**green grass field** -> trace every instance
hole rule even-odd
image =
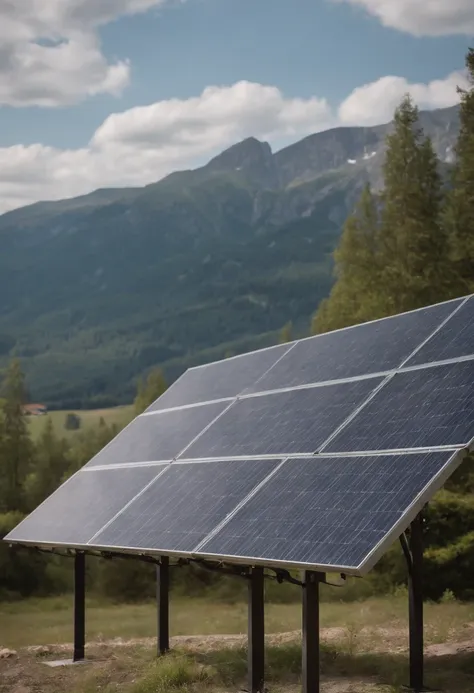
[[[88,665],[51,669],[41,664],[43,660],[70,657],[72,633],[72,597],[0,604],[0,645],[18,651],[8,659],[0,660],[0,692],[89,693],[161,693],[222,692],[245,687],[246,663],[246,603],[217,604],[208,600],[173,597],[171,606],[172,654],[156,660],[156,606],[153,602],[134,605],[114,605],[93,600],[88,601],[86,619]],[[389,598],[374,598],[354,603],[326,602],[321,603],[322,669],[322,693],[398,693],[407,681],[407,598],[402,594]],[[448,601],[442,604],[425,604],[426,683],[449,693],[471,693],[474,689],[474,605]],[[266,611],[266,676],[269,690],[293,693],[300,690],[301,616],[299,604],[268,604]],[[49,646],[40,650],[30,647],[39,645]]]
[[[37,438],[41,433],[48,419],[52,421],[55,432],[58,436],[68,438],[75,435],[78,432],[65,429],[65,420],[68,413],[75,413],[81,418],[81,426],[80,431],[87,430],[89,426],[97,425],[101,417],[110,425],[115,424],[122,426],[128,423],[133,418],[133,405],[125,405],[107,409],[87,410],[62,410],[49,412],[46,416],[36,416],[27,417],[28,424],[31,435],[33,439]]]

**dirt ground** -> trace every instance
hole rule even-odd
[[[139,678],[141,668],[149,664],[153,657],[157,641],[153,638],[127,639],[113,638],[87,644],[87,662],[73,666],[47,667],[44,662],[71,657],[71,644],[32,646],[14,650],[0,649],[0,693],[83,693],[141,690],[133,687]],[[352,634],[343,628],[328,628],[320,630],[323,649],[334,650],[334,654],[322,656],[322,693],[389,693],[401,690],[394,671],[401,666],[406,670],[407,658],[407,633],[405,628],[375,628],[371,627]],[[441,676],[442,689],[447,693],[474,693],[474,623],[466,623],[463,635],[470,635],[465,639],[430,644],[425,647],[426,670],[428,674]],[[204,636],[175,636],[171,641],[172,650],[198,659],[224,653],[219,666],[225,665],[225,653],[242,652],[246,645],[246,635],[228,635]],[[301,637],[299,630],[266,636],[267,651],[276,651],[289,646],[297,647]],[[295,693],[300,690],[299,677],[289,673],[278,681],[274,680],[268,684],[268,690]],[[242,681],[229,683],[224,690],[238,690],[245,685],[245,677]],[[224,693],[222,686],[208,686],[204,689]],[[178,690],[171,682],[169,688],[152,690]]]

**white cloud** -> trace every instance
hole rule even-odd
[[[384,26],[407,32],[416,36],[437,36],[458,34],[463,35],[472,35],[474,31],[474,0],[334,0],[340,2],[345,2],[364,9],[369,13],[379,19]]]
[[[339,120],[342,124],[353,125],[370,125],[387,122],[392,118],[394,110],[406,93],[410,94],[415,102],[421,110],[448,107],[458,102],[459,98],[456,91],[457,86],[468,88],[469,84],[466,75],[462,72],[454,72],[444,79],[433,81],[427,84],[416,83],[411,85],[405,78],[393,76],[385,76],[376,81],[357,88],[340,104],[338,111]]]
[[[408,84],[403,78],[387,77],[354,90],[341,104],[336,114],[332,114],[326,99],[314,97],[306,99],[287,98],[275,87],[242,81],[231,86],[207,87],[200,96],[187,99],[172,99],[110,115],[95,132],[86,147],[74,150],[61,150],[39,144],[0,148],[0,212],[43,199],[58,199],[80,195],[100,187],[144,185],[157,180],[174,170],[192,167],[206,160],[228,146],[248,136],[255,136],[277,144],[337,125],[378,123],[390,120],[393,109],[408,90],[423,109],[452,105],[457,102],[456,84],[465,85],[465,78],[460,72],[429,84]]]
[[[124,14],[132,14],[165,4],[166,0],[0,0],[0,105],[51,107],[72,104],[84,98],[100,93],[119,94],[130,81],[130,66],[126,59],[109,62],[101,51],[98,27]]]

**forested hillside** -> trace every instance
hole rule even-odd
[[[231,147],[200,169],[175,173],[156,183],[140,189],[102,190],[71,200],[37,204],[0,216],[0,370],[15,356],[21,359],[32,398],[57,408],[103,407],[131,401],[137,376],[160,364],[171,380],[186,366],[273,343],[282,326],[292,320],[298,334],[304,334],[315,307],[331,290],[332,255],[345,220],[367,181],[378,191],[381,187],[386,136],[392,125],[372,127],[340,128],[313,135],[273,154],[268,144],[251,138]],[[432,139],[443,170],[450,162],[459,125],[458,108],[421,113],[420,122]]]

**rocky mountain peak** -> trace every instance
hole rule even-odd
[[[253,137],[249,137],[225,150],[220,154],[209,162],[205,168],[209,171],[218,172],[242,171],[246,178],[262,187],[275,188],[278,184],[278,178],[277,169],[271,148],[268,142],[263,142]]]

